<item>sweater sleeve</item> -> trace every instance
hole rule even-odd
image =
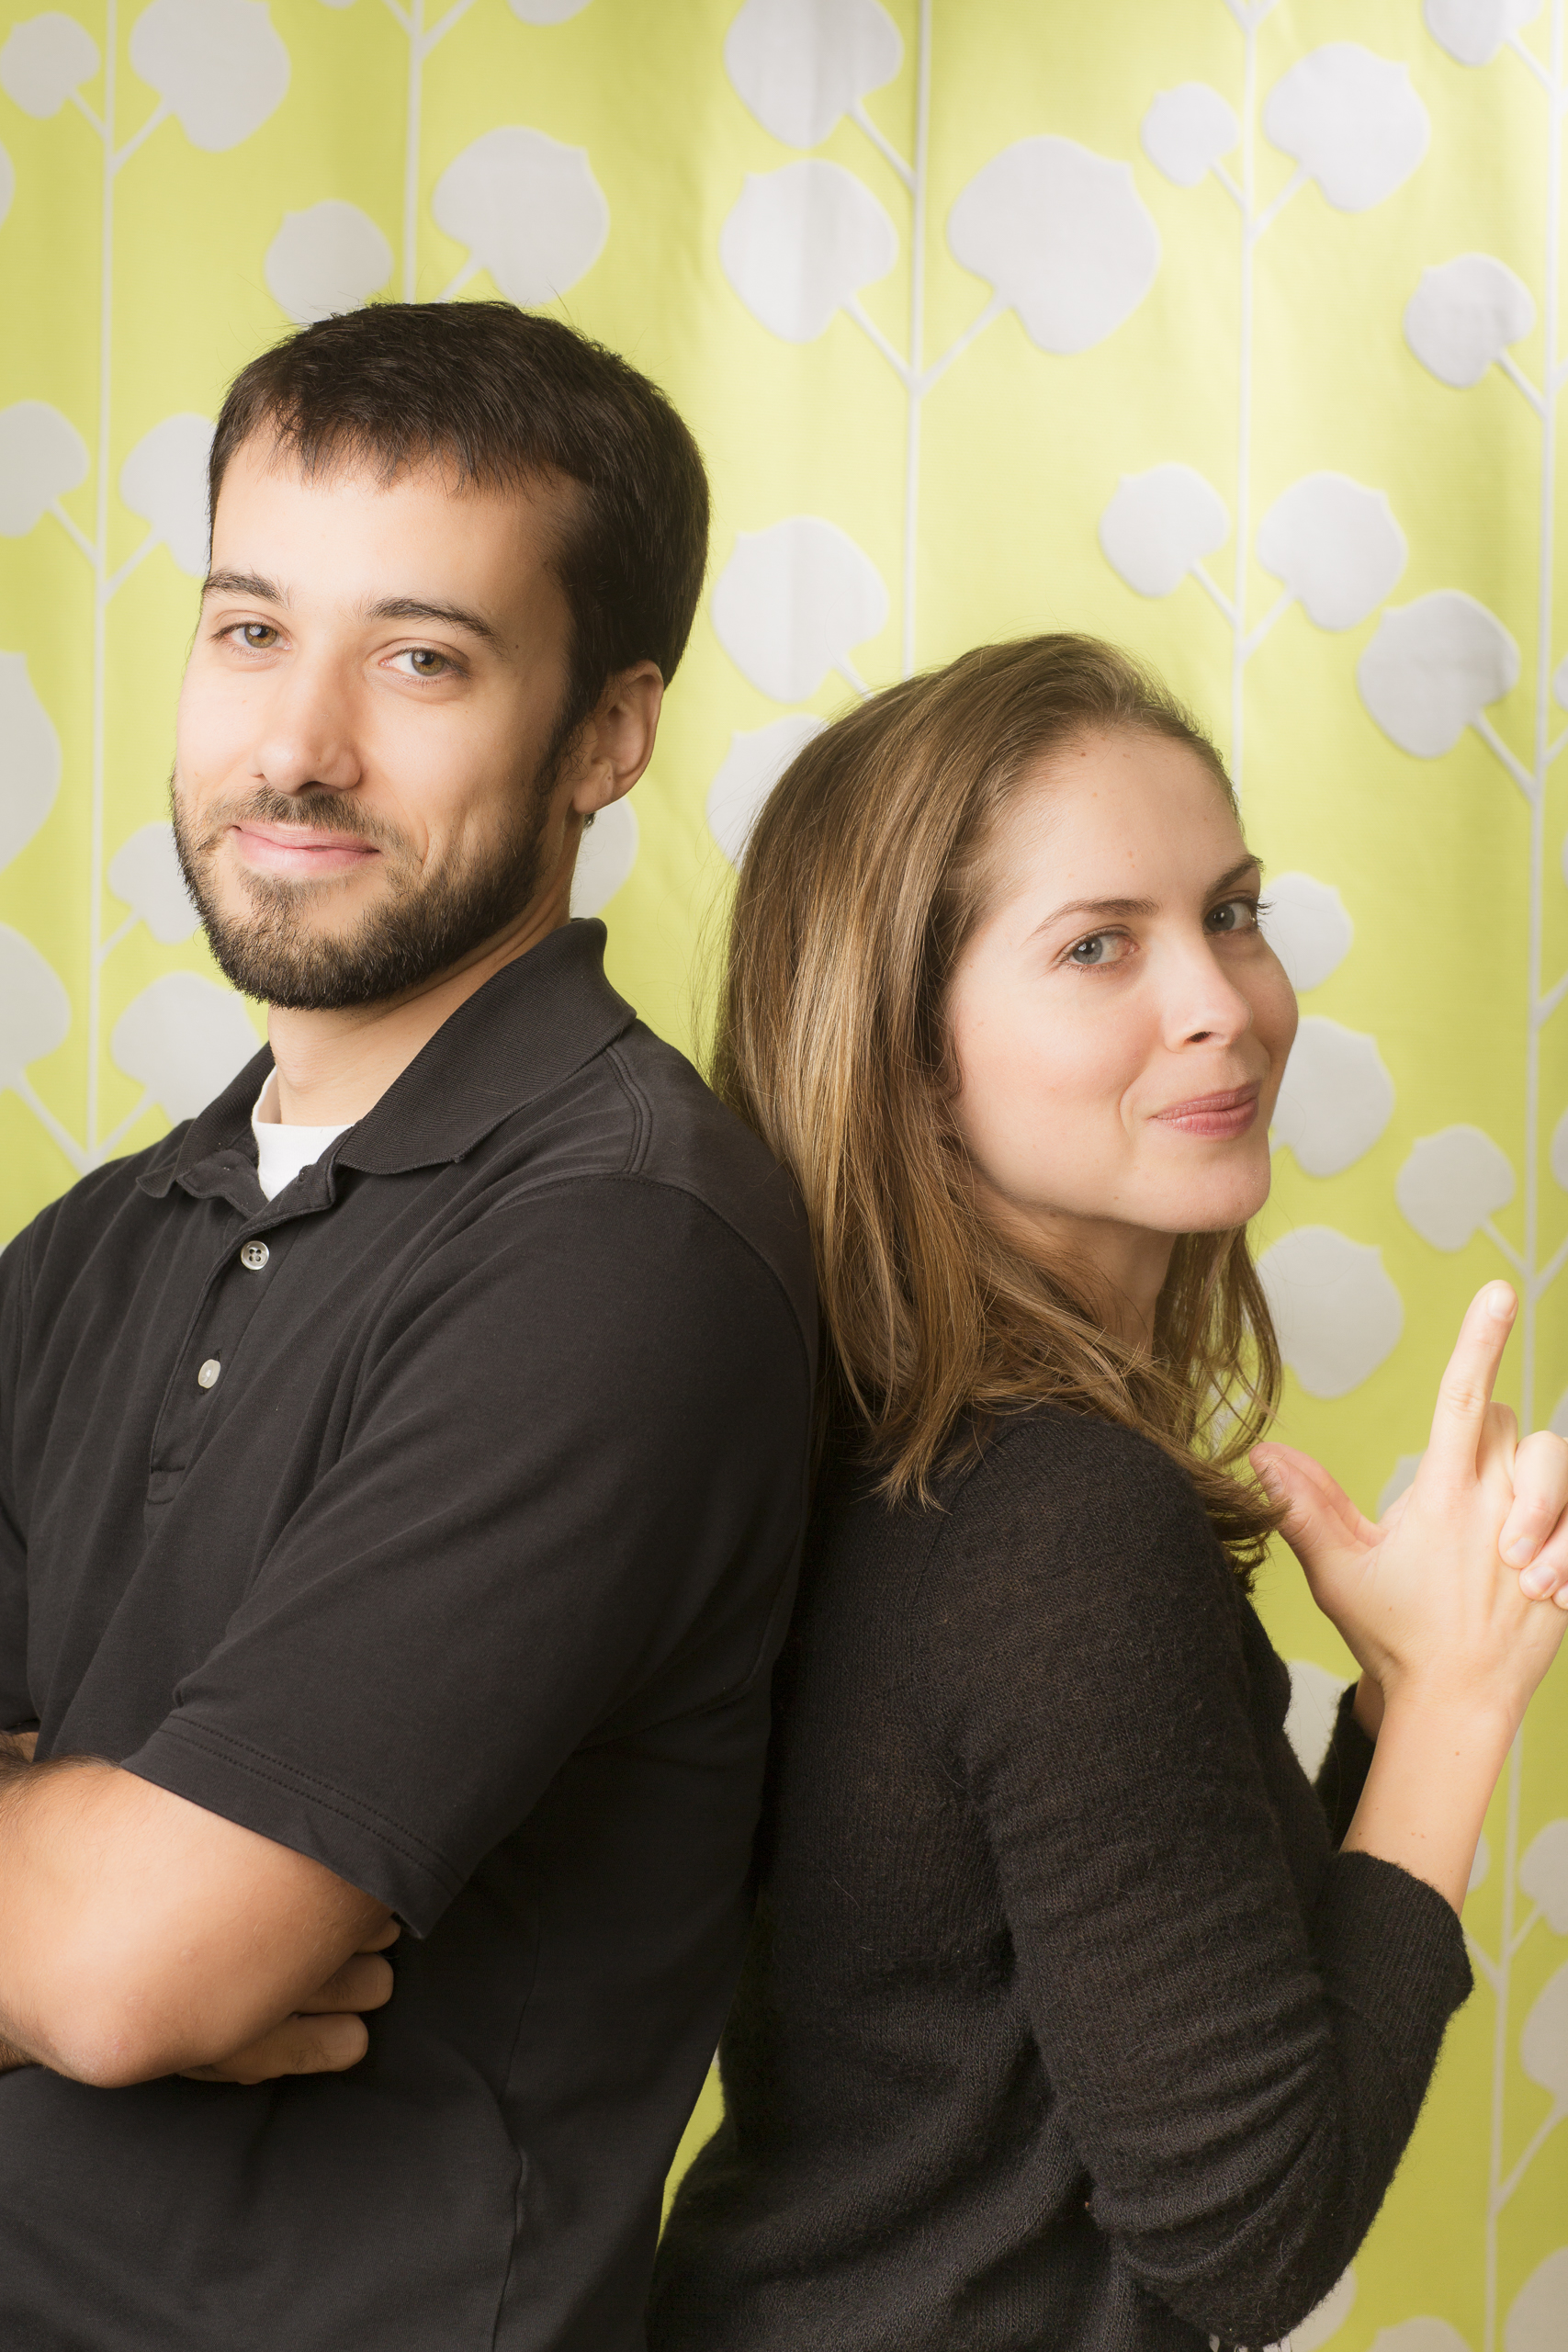
[[[1432,1888],[1377,1858],[1317,1851],[1293,1873],[1267,1781],[1243,1647],[1241,1598],[1189,1481],[1156,1447],[1111,1426],[1055,1412],[1032,1418],[997,1442],[957,1498],[926,1569],[910,1634],[917,1681],[929,1672],[931,1721],[985,1820],[1001,1885],[1020,1982],[1050,2086],[1090,2179],[1090,2213],[1120,2262],[1182,2319],[1230,2345],[1264,2346],[1285,2335],[1327,2293],[1369,2229],[1409,2138],[1449,2018],[1472,1984],[1458,1919]]]
[[[1353,1679],[1340,1695],[1330,1741],[1314,1784],[1327,1818],[1330,1839],[1336,1849],[1341,1846],[1359,1801],[1373,1755],[1373,1744],[1353,1714],[1358,1685]]]
[[[0,1253],[0,1731],[37,1723],[28,1680],[28,1622],[27,1555],[14,1458],[16,1407],[25,1321],[27,1254],[32,1236],[29,1228]]]

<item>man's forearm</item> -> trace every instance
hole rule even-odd
[[[367,1946],[389,1920],[386,1907],[312,1860],[103,1760],[79,1756],[28,1762],[26,1735],[5,1737],[0,1770],[0,2037],[19,2057],[106,2089],[215,2064],[265,2038]]]
[[[21,1733],[0,1733],[0,1787],[8,1779],[17,1775],[32,1762],[37,1736],[35,1732]],[[0,2075],[34,2063],[28,2055],[0,2035]]]
[[[17,1732],[0,1732],[0,1803],[4,1802],[4,1792],[8,1782],[24,1781],[33,1763],[38,1736],[36,1729]],[[14,2043],[0,2030],[0,2075],[39,2063],[27,2052]]]

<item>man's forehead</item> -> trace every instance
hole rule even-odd
[[[223,479],[215,510],[208,594],[258,598],[296,611],[320,602],[363,619],[446,620],[498,645],[544,618],[540,605],[563,601],[555,564],[562,528],[560,487],[547,478],[514,486],[465,483],[455,469],[426,463],[388,474],[370,461],[346,457],[332,468],[303,465],[260,438],[241,446]]]
[[[386,452],[345,435],[302,449],[294,437],[273,427],[260,427],[237,446],[223,470],[215,508],[215,520],[231,486],[253,496],[274,486],[282,496],[341,503],[344,498],[446,503],[470,519],[477,509],[523,510],[551,525],[562,521],[579,494],[579,484],[558,472],[540,467],[510,478],[474,475],[455,452],[423,449],[402,455]]]

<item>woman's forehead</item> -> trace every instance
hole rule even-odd
[[[1025,770],[999,815],[991,847],[993,871],[1048,865],[1062,880],[1065,868],[1089,863],[1102,870],[1182,870],[1194,862],[1208,869],[1218,853],[1225,868],[1248,854],[1229,790],[1192,746],[1145,731],[1121,730],[1114,734],[1088,735],[1055,749]]]

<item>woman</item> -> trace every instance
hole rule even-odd
[[[1415,2121],[1450,2014],[1471,1986],[1457,1912],[1495,1775],[1566,1623],[1497,1560],[1520,1541],[1535,1586],[1568,1594],[1567,1484],[1568,1449],[1549,1436],[1520,1446],[1487,1396],[1514,1301],[1495,1283],[1470,1310],[1422,1469],[1402,1511],[1373,1530],[1305,1457],[1257,1443],[1275,1405],[1279,1358],[1244,1229],[1269,1190],[1268,1126],[1297,1021],[1291,988],[1258,924],[1258,880],[1217,754],[1163,691],[1107,646],[1065,636],[983,650],[877,697],[812,741],[769,800],[741,872],[717,1061],[721,1089],[796,1174],[814,1224],[829,1346],[829,1450],[799,1614],[781,1668],[753,1943],[722,2052],[727,2117],[675,2200],[649,2314],[657,2352],[1139,2352],[1279,2339],[1331,2288],[1370,2226]],[[1283,1737],[1290,1682],[1246,1596],[1269,1533],[1281,1524],[1361,1667],[1314,1795]]]

